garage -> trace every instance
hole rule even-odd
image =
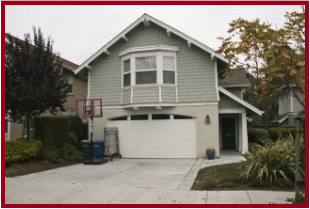
[[[136,115],[126,116],[110,119],[108,122],[107,127],[118,127],[119,135],[120,153],[125,158],[196,158],[196,128],[195,121],[193,118],[186,116],[162,114],[145,114],[143,115]]]

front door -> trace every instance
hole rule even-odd
[[[226,118],[222,118],[222,149],[236,149],[236,125],[235,118],[233,117],[228,117]]]

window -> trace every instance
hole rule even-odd
[[[123,116],[119,117],[110,119],[112,121],[126,121],[127,120],[127,116]]]
[[[123,63],[123,85],[124,87],[132,85],[131,84],[131,80],[130,59],[126,60]]]
[[[121,52],[119,56],[122,56],[122,73],[123,87],[139,85],[155,85],[153,84],[162,85],[160,84],[174,85],[177,83],[176,78],[177,71],[176,58],[176,52],[179,50],[178,47],[168,46],[163,46],[158,46],[133,47]]]
[[[156,84],[157,82],[157,75],[156,60],[156,56],[148,56],[144,57],[139,57],[135,59],[136,69],[136,84]]]
[[[173,56],[163,56],[163,83],[166,84],[175,84],[175,60]]]
[[[132,115],[131,118],[131,120],[148,120],[148,115]]]
[[[68,80],[66,92],[70,94],[74,93],[73,92],[73,88],[74,78],[71,76],[66,77],[68,78]]]
[[[189,116],[179,115],[174,115],[174,119],[191,119],[193,118]]]
[[[153,114],[152,116],[152,120],[169,120],[170,119],[170,115],[166,114]]]

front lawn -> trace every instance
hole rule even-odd
[[[273,190],[294,191],[294,183],[285,181],[284,179],[279,179],[272,187],[265,183],[262,183],[258,180],[254,180],[243,183],[239,173],[238,168],[241,163],[235,163],[231,164],[221,165],[204,168],[200,170],[196,178],[192,187],[192,190]]]

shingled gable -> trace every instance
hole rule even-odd
[[[151,24],[155,24],[165,29],[166,29],[167,36],[171,36],[171,34],[174,34],[187,41],[187,44],[190,46],[194,45],[200,48],[210,54],[211,58],[216,58],[220,60],[220,66],[224,66],[228,64],[228,60],[224,58],[221,54],[217,54],[214,50],[210,48],[198,41],[185,34],[170,26],[147,14],[144,14],[125,29],[114,38],[101,48],[84,62],[79,66],[75,73],[76,74],[80,73],[83,69],[92,69],[91,65],[89,64],[102,54],[104,53],[108,55],[111,53],[108,50],[111,46],[121,39],[128,41],[128,39],[126,36],[127,32],[128,33],[140,24],[142,23],[147,26],[150,26]]]

